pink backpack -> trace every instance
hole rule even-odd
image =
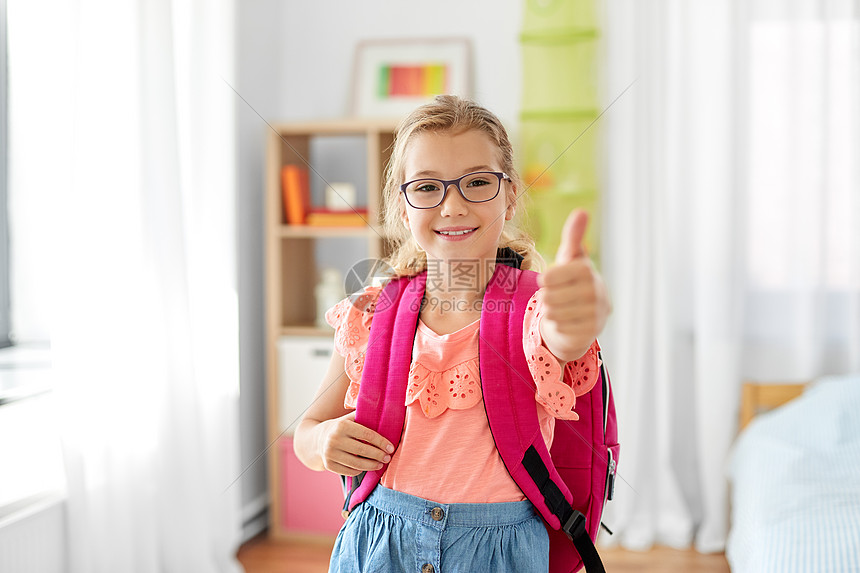
[[[535,386],[526,362],[522,342],[522,324],[527,303],[538,288],[537,273],[498,263],[484,298],[484,311],[481,316],[479,349],[482,390],[490,429],[504,463],[512,477],[543,518],[550,536],[550,573],[572,573],[585,564],[587,573],[604,572],[603,566],[594,545],[605,501],[612,498],[619,450],[614,403],[609,379],[601,361],[600,381],[588,393],[577,398],[578,421],[557,420],[551,452],[547,450],[540,431],[535,406]],[[414,277],[405,277],[389,282],[380,295],[375,308],[356,411],[356,421],[378,432],[398,446],[405,419],[405,396],[415,333],[426,282],[426,272]],[[387,466],[378,471],[362,473],[349,480],[344,510],[349,511],[366,499],[379,482]],[[490,312],[489,309],[511,308],[510,312]]]

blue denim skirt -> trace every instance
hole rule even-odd
[[[486,571],[490,572],[547,573],[549,558],[549,538],[543,522],[529,501],[481,504],[441,504],[382,487],[378,485],[368,499],[353,510],[339,533],[333,550],[329,573],[408,572],[445,573]]]

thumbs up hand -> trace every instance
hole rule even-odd
[[[554,264],[538,278],[543,291],[544,312],[540,325],[540,331],[544,344],[560,361],[565,362],[577,359],[584,355],[603,328],[611,311],[611,306],[605,283],[588,258],[582,243],[588,223],[588,214],[583,210],[575,210],[569,216],[564,225],[560,244]]]

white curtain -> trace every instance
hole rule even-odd
[[[860,130],[860,93],[857,2],[774,2],[735,0],[704,2],[616,0],[606,3],[604,73],[607,102],[635,82],[605,115],[604,268],[616,307],[603,340],[616,394],[622,450],[617,500],[608,505],[607,520],[617,534],[602,540],[639,550],[661,544],[709,551],[723,550],[729,523],[725,460],[737,430],[740,383],[746,378],[777,381],[809,378],[822,373],[860,371],[860,210],[858,166]]]
[[[74,573],[240,571],[234,556],[240,540],[238,435],[238,338],[235,265],[234,100],[229,86],[233,65],[233,8],[231,0],[78,0],[57,10],[69,14],[67,43],[56,42],[57,58],[71,65],[70,85],[58,85],[57,96],[69,113],[56,128],[70,145],[52,148],[51,133],[43,133],[44,144],[67,170],[51,200],[55,215],[52,341],[68,487],[69,571]],[[43,1],[39,11],[50,18],[51,10]]]

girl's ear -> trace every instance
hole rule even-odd
[[[403,223],[407,230],[409,229],[409,223],[407,214],[407,210],[405,200],[402,194],[399,194],[400,206],[399,204],[400,212],[400,216]]]
[[[516,209],[517,189],[514,185],[512,196],[511,194],[512,200],[509,200],[506,210],[505,215],[505,220],[507,221],[512,220],[516,213]]]

